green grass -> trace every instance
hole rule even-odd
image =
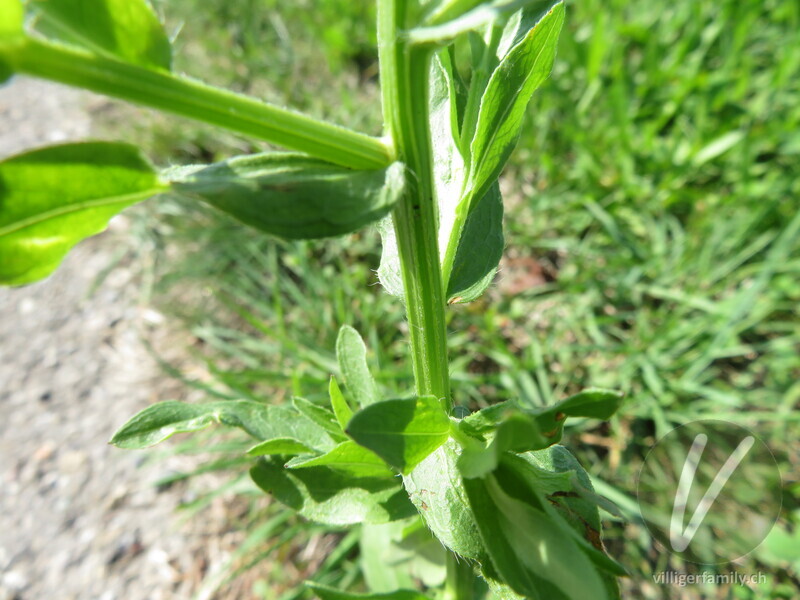
[[[453,309],[450,324],[455,402],[475,408],[509,397],[543,405],[590,384],[620,389],[628,394],[622,413],[609,427],[581,424],[568,430],[565,441],[623,509],[634,507],[636,475],[649,445],[677,424],[701,418],[721,418],[749,426],[773,448],[787,482],[780,531],[799,526],[795,439],[800,435],[800,318],[800,178],[800,5],[790,2],[656,0],[648,3],[586,1],[571,4],[553,77],[533,102],[528,126],[506,177],[508,261],[485,300]],[[187,214],[179,203],[162,203],[149,209],[167,220],[148,220],[146,238],[155,248],[167,243],[187,259],[156,252],[154,271],[162,304],[182,317],[197,339],[198,357],[206,365],[208,394],[283,400],[294,394],[322,400],[334,362],[334,337],[339,325],[349,322],[364,335],[387,395],[411,389],[400,305],[377,286],[378,238],[369,230],[341,242],[289,243],[264,238],[206,214]],[[372,3],[233,0],[203,3],[175,0],[160,4],[178,34],[179,68],[197,77],[282,102],[373,133],[380,132],[372,27]],[[625,588],[631,597],[668,598],[678,589],[652,585],[651,573],[666,569],[693,569],[655,548],[632,510],[628,524],[615,519],[606,534],[610,550],[634,571]],[[146,144],[159,159],[189,161],[252,149],[240,140],[177,122],[162,122]],[[770,582],[760,590],[684,587],[684,598],[791,598],[797,595],[798,573],[766,545],[749,557],[739,571],[767,570]],[[356,558],[350,553],[322,576],[357,580]],[[254,511],[252,529],[264,520]]]

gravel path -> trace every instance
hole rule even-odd
[[[0,565],[0,600],[80,599],[115,600],[189,599],[205,570],[224,560],[223,552],[209,557],[211,528],[204,522],[203,532],[178,527],[174,511],[182,496],[191,492],[179,484],[159,493],[152,483],[171,469],[187,468],[187,459],[178,457],[142,467],[145,454],[118,450],[106,445],[110,435],[126,418],[171,391],[140,340],[143,331],[150,341],[169,337],[155,312],[137,304],[138,290],[133,272],[121,264],[92,294],[93,284],[115,250],[115,227],[125,229],[125,220],[119,220],[104,234],[80,245],[51,279],[20,289],[0,289]],[[95,96],[20,77],[0,90],[0,158],[44,143],[87,138],[91,132],[91,112],[105,103]]]

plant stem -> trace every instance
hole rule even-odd
[[[437,237],[438,210],[433,193],[432,153],[429,126],[428,89],[431,54],[429,49],[409,46],[399,34],[413,23],[416,2],[407,0],[380,0],[379,4],[378,31],[382,96],[385,122],[398,158],[407,165],[407,190],[392,214],[397,239],[410,333],[412,358],[417,395],[435,395],[449,414],[452,405],[450,398],[444,300]]]
[[[357,169],[382,169],[394,160],[390,148],[381,140],[265,103],[256,99],[214,87],[164,71],[153,70],[57,44],[32,38],[23,38],[19,42],[0,44],[0,62],[8,65],[13,72],[23,73],[90,90],[205,122],[308,154],[347,167]]]

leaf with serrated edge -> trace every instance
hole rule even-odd
[[[343,325],[340,329],[336,343],[336,355],[347,389],[359,406],[363,407],[376,402],[380,399],[377,386],[368,368],[366,357],[366,347],[361,337],[355,329],[348,325]]]
[[[380,457],[366,448],[360,446],[350,439],[338,445],[325,454],[314,457],[297,457],[289,462],[286,466],[293,469],[308,468],[318,466],[325,466],[344,471],[360,477],[393,477],[395,474]]]
[[[265,440],[280,438],[294,439],[306,446],[321,451],[327,451],[335,445],[333,441],[323,429],[288,407],[268,405],[257,402],[241,400],[231,400],[193,404],[175,401],[157,403],[143,410],[133,417],[114,434],[110,443],[120,448],[142,448],[154,445],[177,433],[184,433],[202,430],[214,423],[241,428],[256,439]]]
[[[404,166],[399,162],[379,170],[352,170],[301,154],[289,153],[265,153],[234,158],[208,166],[176,167],[163,174],[172,182],[175,192],[202,200],[254,228],[288,239],[310,239],[339,236],[355,231],[386,216],[404,191]]]
[[[118,59],[145,67],[170,70],[171,49],[169,40],[156,14],[148,2],[144,0],[28,0],[28,4],[38,15],[36,27],[43,34],[71,44],[80,46],[90,51],[110,55]]]
[[[432,600],[428,597],[414,590],[398,590],[384,593],[362,594],[355,594],[342,591],[315,583],[307,582],[306,586],[322,600]]]
[[[329,384],[329,396],[336,419],[343,431],[346,428],[347,424],[352,416],[353,412],[341,391],[335,377],[331,377]]]
[[[44,278],[55,270],[69,250],[80,241],[104,230],[111,218],[125,208],[166,190],[166,185],[161,182],[150,164],[135,147],[127,144],[94,142],[61,145],[31,151],[0,161],[0,284],[21,285]]]
[[[436,398],[431,395],[417,398],[382,401],[368,406],[353,415],[347,427],[347,433],[359,444],[371,450],[403,473],[407,473],[445,442],[449,437],[450,421]]]
[[[283,462],[273,458],[261,459],[250,471],[251,477],[259,487],[307,519],[324,524],[338,526],[351,525],[364,522],[383,523],[410,517],[416,512],[396,478],[357,477],[326,467],[316,467],[292,470],[284,468]]]

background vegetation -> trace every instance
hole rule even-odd
[[[798,476],[800,425],[800,201],[800,4],[789,0],[654,0],[647,2],[584,0],[571,3],[553,76],[533,101],[526,130],[504,178],[507,248],[501,270],[489,294],[477,303],[452,308],[450,323],[455,401],[473,409],[510,397],[540,406],[589,385],[623,389],[627,403],[611,424],[591,429],[580,423],[567,431],[564,440],[598,482],[598,490],[618,504],[622,516],[607,515],[606,542],[610,551],[633,571],[624,596],[647,598],[796,598],[800,592],[800,485]],[[336,371],[333,339],[340,324],[351,323],[365,336],[386,394],[405,393],[412,384],[403,341],[402,307],[376,284],[380,242],[375,231],[365,231],[343,241],[289,243],[265,238],[212,215],[185,210],[179,202],[161,200],[146,208],[161,218],[139,220],[140,244],[156,301],[192,331],[203,375],[183,378],[214,396],[280,400],[294,394],[323,399],[329,374]],[[241,90],[377,134],[381,131],[373,3],[348,0],[162,0],[158,5],[177,41],[177,68],[206,81]],[[655,546],[640,520],[635,498],[637,475],[649,446],[677,424],[704,418],[724,419],[750,427],[774,450],[784,476],[783,513],[767,542],[738,565],[721,565],[718,571],[768,572],[768,583],[751,589],[743,586],[675,587],[654,585],[652,574],[663,570],[698,571]],[[227,458],[226,450],[239,443],[237,438],[208,438],[209,467],[232,471],[231,487],[251,503],[239,523],[251,536],[231,567],[235,571],[257,562],[254,591],[265,598],[297,597],[290,585],[315,573],[324,582],[358,586],[371,569],[359,560],[357,539],[294,520],[247,486],[244,464]],[[183,121],[147,116],[129,127],[160,164],[222,158],[254,147],[252,143]],[[200,451],[197,440],[178,450]]]

